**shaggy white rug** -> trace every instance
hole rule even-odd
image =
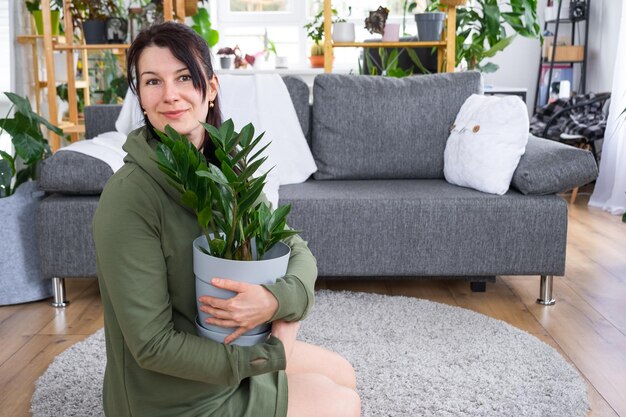
[[[300,339],[321,345],[344,355],[356,368],[364,416],[536,416],[569,417],[584,416],[589,408],[583,379],[554,349],[534,337],[503,322],[465,309],[413,298],[362,293],[321,291],[316,294],[316,304],[312,313],[302,324]],[[104,334],[101,330],[58,356],[38,381],[32,401],[32,417],[102,417],[101,388],[105,362]]]

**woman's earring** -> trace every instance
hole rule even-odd
[[[214,108],[214,102],[212,101],[209,102],[209,107],[210,109]]]

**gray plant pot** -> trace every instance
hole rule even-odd
[[[106,21],[96,20],[87,20],[83,22],[83,31],[84,39],[86,44],[106,44],[107,42]]]
[[[420,13],[413,15],[416,22],[419,41],[427,42],[428,41],[440,41],[446,14],[442,12],[430,12],[426,13]]]
[[[233,292],[214,287],[210,282],[212,278],[222,278],[254,284],[270,284],[286,274],[290,253],[290,247],[282,242],[277,243],[264,255],[263,259],[256,261],[236,261],[218,258],[208,255],[202,251],[200,247],[208,248],[206,236],[201,236],[193,241],[193,258],[196,287],[196,298],[205,295],[226,299],[237,295]],[[211,316],[199,310],[200,305],[197,301],[198,314],[197,325],[201,325],[203,329],[199,329],[199,335],[206,337],[221,343],[227,335],[233,332],[236,328],[225,328],[208,324],[204,320]],[[270,330],[270,324],[263,324],[245,333],[245,336],[258,336],[255,338],[247,338],[257,342],[266,339]],[[252,343],[244,338],[239,338],[233,343],[241,345],[248,345]]]
[[[221,56],[220,59],[220,67],[225,70],[231,69],[233,64],[233,58],[230,56]]]
[[[27,182],[18,187],[14,195],[0,199],[0,219],[2,219],[2,243],[0,247],[0,305],[16,304],[38,300],[50,297],[52,293],[52,287],[49,280],[44,281],[40,269],[40,262],[37,227],[37,210],[44,193],[38,190],[36,182]]]

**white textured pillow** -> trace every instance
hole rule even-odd
[[[449,183],[472,188],[483,192],[502,195],[507,192],[514,172],[525,149],[529,133],[529,122],[526,105],[518,96],[499,97],[478,95],[474,94],[467,99],[461,108],[451,129],[444,153],[444,176]]]

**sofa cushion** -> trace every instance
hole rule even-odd
[[[312,151],[319,170],[314,175],[314,179],[376,179],[443,178],[443,154],[450,127],[461,106],[470,95],[482,93],[482,78],[478,72],[465,72],[415,76],[398,79],[389,77],[333,74],[318,75],[315,79],[313,92]]]
[[[480,191],[501,195],[507,192],[514,172],[525,149],[529,128],[527,108],[523,101],[517,96],[498,97],[494,96],[472,95],[465,102],[456,118],[444,151],[444,174],[447,181],[453,184],[473,188]]]
[[[591,152],[550,140],[539,138],[530,134],[525,153],[520,160],[512,179],[511,185],[522,193],[528,195],[539,195],[552,194],[569,190],[575,187],[584,185],[596,179],[598,172],[596,161]]]
[[[41,189],[47,192],[58,192],[68,194],[91,195],[99,195],[108,180],[113,174],[111,167],[105,162],[96,158],[80,153],[72,151],[55,152],[57,153],[42,162],[39,180],[39,185]]]
[[[289,225],[299,231],[318,260],[319,274],[337,276],[477,276],[506,274],[523,275],[546,274],[562,275],[564,271],[567,224],[567,203],[558,196],[525,196],[512,189],[503,196],[488,194],[450,184],[440,179],[427,180],[402,180],[310,181],[280,187],[280,205],[291,204],[292,210],[289,216]]]

